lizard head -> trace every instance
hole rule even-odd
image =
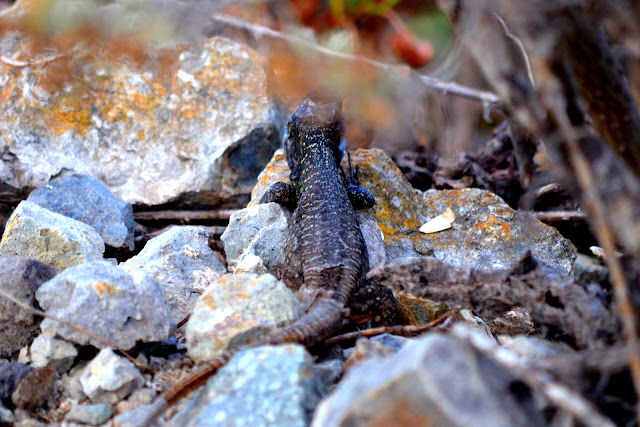
[[[346,128],[342,109],[342,102],[338,98],[324,95],[314,92],[310,92],[294,112],[287,123],[285,131],[284,142],[287,161],[292,172],[292,179],[298,178],[300,166],[305,152],[314,145],[321,144],[325,145],[331,150],[338,166],[344,154],[345,142],[343,137]]]

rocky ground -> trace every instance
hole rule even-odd
[[[178,52],[179,65],[161,80],[146,70],[126,65],[108,70],[110,79],[97,79],[87,102],[71,102],[70,90],[45,94],[35,68],[0,65],[0,132],[5,142],[0,164],[1,200],[6,219],[0,247],[0,423],[30,426],[49,424],[136,426],[157,394],[191,373],[196,365],[294,322],[299,314],[295,293],[267,272],[282,260],[289,212],[278,205],[256,203],[272,182],[288,180],[288,168],[279,146],[285,110],[267,91],[268,79],[256,52],[226,39],[215,38]],[[407,153],[393,160],[380,149],[356,150],[350,158],[359,170],[361,183],[375,194],[376,207],[358,214],[369,252],[370,282],[388,287],[394,294],[357,295],[346,333],[365,330],[361,334],[342,336],[311,350],[298,345],[264,346],[240,352],[202,387],[168,410],[159,422],[174,425],[530,425],[578,422],[587,425],[625,424],[635,417],[626,353],[615,346],[621,342],[620,326],[612,313],[607,271],[596,258],[578,254],[571,241],[527,211],[510,208],[523,194],[506,130],[501,128],[484,150],[453,165]],[[419,228],[449,210],[454,214],[449,227],[426,235]],[[20,35],[2,39],[0,49],[5,55],[20,47]],[[566,207],[571,201],[560,196],[545,205]],[[207,225],[164,225],[208,218]],[[45,313],[45,318],[15,303],[10,297]]]

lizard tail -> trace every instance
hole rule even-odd
[[[336,332],[342,325],[345,318],[345,308],[343,304],[336,300],[331,298],[317,298],[307,312],[292,325],[269,337],[258,345],[290,343],[298,343],[309,347],[321,342]]]

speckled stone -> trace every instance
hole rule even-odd
[[[227,350],[236,348],[291,324],[297,317],[298,302],[292,291],[270,274],[260,276],[253,274],[225,275],[212,284],[200,298],[186,327],[186,337],[189,356],[197,362],[205,362]]]
[[[531,251],[534,256],[566,272],[572,272],[576,251],[572,244],[555,229],[536,220],[527,212],[513,210],[499,197],[487,191],[476,189],[438,191],[432,190],[423,192],[411,187],[393,161],[380,149],[358,150],[352,153],[351,160],[359,168],[361,185],[369,189],[376,199],[376,206],[359,214],[362,223],[371,217],[383,232],[387,261],[412,256],[429,255],[453,265],[480,268],[506,268],[520,260],[527,251]],[[259,177],[249,206],[254,206],[275,180],[288,182],[289,171],[283,151],[278,151]],[[431,234],[423,234],[418,231],[421,225],[444,212],[450,207],[456,216],[451,229]]]
[[[36,298],[46,312],[71,324],[76,325],[112,343],[120,349],[129,350],[139,341],[146,342],[164,341],[172,335],[175,326],[172,321],[168,309],[156,284],[141,271],[128,272],[106,261],[101,261],[72,267],[40,286],[36,293]],[[67,325],[47,318],[40,325],[42,332],[50,336],[56,335],[81,345],[90,344],[98,348],[106,348],[105,344]]]
[[[134,226],[133,209],[130,203],[125,202],[114,197],[105,185],[91,176],[74,174],[70,176],[55,179],[31,192],[27,200],[56,213],[75,219],[93,227],[101,236],[106,245],[116,248],[124,247],[130,250],[134,250]]]
[[[65,423],[74,422],[91,425],[100,425],[106,422],[113,415],[113,411],[109,405],[105,404],[84,404],[80,405],[74,405],[65,418]]]
[[[38,205],[28,201],[22,201],[16,208],[10,217],[5,228],[0,245],[0,255],[7,256],[20,256],[32,258],[51,266],[58,272],[62,271],[72,266],[102,259],[105,248],[104,242],[98,233],[90,226],[84,223],[50,211]]]
[[[281,346],[265,346],[241,352],[232,358],[229,363],[210,379],[201,391],[168,424],[188,427],[216,425],[235,426],[307,426],[313,409],[321,397],[318,384],[312,369],[312,358],[303,346],[296,345],[285,345]]]
[[[144,384],[144,379],[135,367],[133,363],[124,357],[115,355],[111,349],[105,348],[87,365],[79,379],[81,385],[85,394],[95,403],[103,403],[112,405],[116,403]]]
[[[173,321],[177,324],[191,314],[198,298],[206,289],[209,284],[228,271],[225,266],[218,258],[208,245],[209,233],[204,229],[192,226],[176,226],[148,241],[140,253],[123,263],[121,267],[127,271],[138,270],[144,271],[151,279],[155,280],[170,310]]]
[[[530,425],[544,425],[541,417],[535,412],[533,399],[529,396],[516,395],[509,390],[515,380],[509,373],[475,350],[467,342],[442,334],[432,333],[418,340],[409,340],[394,356],[366,360],[350,369],[331,394],[317,406],[311,426],[318,427],[357,425],[427,425],[450,426],[473,425],[496,426]]]
[[[288,224],[292,214],[286,209],[275,203],[254,205],[240,210],[231,215],[228,226],[221,237],[225,250],[227,261],[230,266],[246,265],[253,256],[258,256],[267,270],[271,265],[284,264],[284,245],[288,232]]]

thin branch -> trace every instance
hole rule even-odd
[[[591,213],[591,218],[594,231],[604,253],[605,261],[609,269],[611,282],[613,286],[615,296],[620,312],[623,329],[629,350],[630,357],[629,364],[638,403],[640,400],[640,350],[634,312],[629,297],[628,287],[619,257],[616,256],[614,239],[606,221],[605,211],[596,187],[590,165],[584,155],[580,150],[575,138],[567,138],[568,155],[577,180],[583,192],[583,199],[588,206]],[[637,420],[640,425],[640,411],[637,411]]]
[[[398,335],[412,335],[424,332],[436,326],[438,326],[444,323],[458,313],[460,309],[454,309],[432,321],[424,325],[415,326],[413,325],[387,326],[365,329],[367,330],[356,331],[335,336],[326,340],[326,345],[332,345],[344,341],[355,339],[362,337],[371,337],[384,334],[386,333]]]
[[[580,211],[537,211],[532,213],[535,217],[535,218],[543,222],[548,223],[563,222],[567,221],[572,222],[586,222],[588,217],[584,212]]]
[[[119,351],[137,366],[153,373],[163,379],[170,382],[177,381],[175,379],[155,371],[130,355],[128,352],[118,348],[115,344],[99,336],[76,325],[38,309],[33,308],[28,304],[16,298],[12,295],[1,289],[0,290],[0,296],[14,303],[24,310],[29,312],[35,315],[51,319],[64,325],[72,328],[79,332],[88,336],[102,343]]]
[[[236,209],[219,209],[215,210],[192,211],[182,210],[145,211],[135,212],[133,218],[137,221],[164,221],[171,220],[198,221],[204,221],[223,220],[228,221],[231,215],[237,211]]]
[[[381,62],[360,56],[344,53],[334,51],[310,42],[301,38],[291,35],[282,33],[263,26],[247,22],[231,16],[220,14],[215,14],[211,17],[214,21],[227,27],[248,32],[257,39],[266,38],[281,40],[291,44],[311,49],[328,57],[344,60],[356,63],[363,63],[384,71],[387,71],[394,68],[407,68],[405,67]],[[499,104],[500,99],[497,95],[491,92],[474,89],[454,82],[443,81],[436,78],[423,75],[419,75],[422,82],[429,89],[437,92],[442,95],[454,95],[481,102],[486,106]]]

